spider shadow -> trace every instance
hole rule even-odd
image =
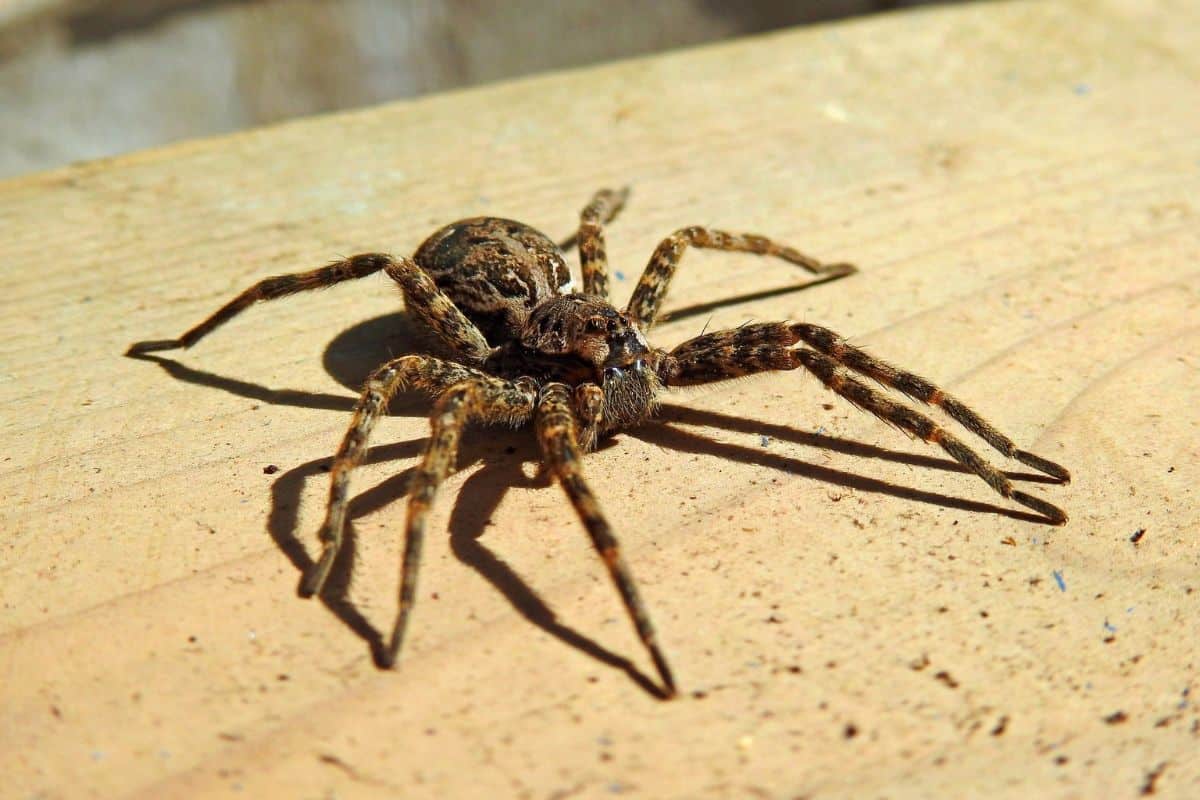
[[[675,427],[670,423],[715,427],[731,431],[748,433],[861,457],[880,459],[920,467],[970,474],[968,470],[955,462],[933,456],[897,451],[847,439],[797,430],[786,426],[750,420],[714,412],[673,405],[662,405],[657,423],[639,426],[627,432],[645,442],[676,451],[710,456],[765,467],[843,487],[975,513],[997,514],[1022,521],[1053,525],[1052,521],[1039,515],[1011,508],[898,485],[881,480],[799,460],[778,452],[716,440]],[[1010,478],[1035,482],[1056,483],[1055,479],[1028,473],[1007,473]]]
[[[451,548],[456,557],[491,582],[528,621],[565,643],[611,667],[624,671],[636,684],[655,697],[664,698],[663,691],[629,661],[560,622],[546,602],[501,559],[479,541],[492,514],[510,486],[546,486],[549,480],[529,481],[519,467],[523,461],[537,460],[529,438],[497,429],[488,429],[487,437],[512,436],[514,443],[503,458],[495,459],[476,430],[464,442],[458,461],[461,470],[483,461],[484,467],[466,481],[450,521]],[[390,359],[410,353],[437,353],[443,349],[416,327],[404,312],[394,312],[353,325],[329,342],[322,357],[328,375],[357,394],[371,372]],[[348,595],[357,554],[358,533],[353,521],[406,497],[414,468],[409,467],[354,497],[349,506],[342,546],[319,599],[344,625],[367,643],[377,666],[385,661],[385,637],[352,602]],[[348,412],[354,409],[355,397],[267,387],[256,383],[197,369],[152,352],[128,356],[157,364],[175,380],[219,390],[266,404]],[[303,577],[316,566],[297,533],[299,500],[310,478],[328,474],[332,457],[323,457],[295,466],[274,481],[267,530],[274,543]],[[364,464],[416,459],[424,449],[423,438],[373,447],[366,454]],[[389,406],[389,416],[423,417],[429,415],[429,399],[414,393],[400,393]],[[473,496],[474,503],[463,502],[464,496]]]
[[[536,480],[525,477],[520,464],[538,459],[530,437],[491,428],[484,438],[475,430],[466,438],[458,461],[460,469],[482,463],[482,467],[466,479],[450,515],[450,547],[456,558],[488,580],[529,623],[613,669],[619,669],[649,694],[662,698],[662,690],[628,660],[560,622],[546,602],[508,565],[480,541],[490,519],[510,487],[541,488],[548,483],[543,472]],[[1025,521],[1047,523],[1043,517],[998,506],[897,485],[847,472],[810,464],[776,452],[717,441],[679,429],[671,423],[721,428],[862,457],[883,459],[925,468],[968,472],[953,460],[893,450],[780,425],[669,404],[662,406],[659,420],[628,431],[631,435],[662,447],[760,465],[846,487],[972,512],[995,513]],[[268,404],[350,412],[360,388],[371,371],[392,358],[411,353],[438,353],[441,349],[418,329],[404,312],[396,311],[352,325],[329,342],[322,357],[327,374],[354,392],[354,397],[274,388],[189,367],[152,353],[132,357],[155,362],[176,380],[217,389]],[[320,600],[340,621],[367,643],[377,664],[383,662],[385,638],[347,597],[357,553],[357,533],[353,521],[406,497],[413,472],[411,466],[356,496],[350,504],[343,545]],[[327,473],[332,458],[323,457],[292,468],[274,481],[268,534],[302,576],[314,568],[314,561],[296,534],[298,502],[309,478]],[[416,458],[423,450],[424,438],[377,446],[368,451],[365,464]],[[424,417],[429,413],[429,400],[408,392],[397,397],[388,408],[391,416]],[[781,288],[679,310],[669,316],[676,320],[711,310],[715,306],[784,294],[810,285]],[[496,457],[494,441],[507,435],[514,444],[505,456]],[[1056,482],[1039,474],[1009,473],[1013,479]]]
[[[842,269],[833,271],[828,274],[813,276],[805,282],[749,292],[664,311],[659,315],[657,324],[661,325],[710,313],[724,307],[764,300],[804,291],[856,274],[857,269],[850,264],[837,264],[829,266]]]
[[[191,367],[156,353],[128,354],[128,358],[155,363],[176,380],[223,391],[241,397],[272,405],[351,412],[363,385],[371,372],[392,358],[413,353],[437,353],[440,349],[404,312],[395,312],[371,319],[347,328],[327,344],[321,361],[328,374],[341,384],[354,392],[353,396],[273,388],[260,384]],[[390,403],[390,416],[425,417],[429,410],[428,401],[413,393],[401,393]]]
[[[608,666],[622,671],[643,690],[661,700],[668,696],[627,658],[617,655],[595,641],[562,623],[546,602],[506,563],[480,542],[492,515],[510,488],[545,488],[551,484],[550,475],[540,468],[535,478],[529,479],[521,469],[519,460],[513,459],[487,464],[464,482],[460,496],[472,497],[473,503],[456,502],[449,523],[451,549],[458,559],[481,574],[530,622],[557,639]]]
[[[482,467],[465,480],[452,511],[449,525],[451,552],[494,586],[526,620],[568,645],[610,667],[624,672],[637,685],[652,696],[663,700],[667,695],[629,660],[561,622],[547,603],[502,559],[480,541],[498,505],[511,487],[546,488],[551,482],[542,470],[534,480],[526,477],[520,465],[537,459],[528,437],[518,444],[519,433],[505,431],[485,442],[473,428],[474,436],[465,441],[458,461],[460,470],[482,463]],[[343,544],[319,599],[326,608],[369,646],[376,666],[384,664],[386,653],[386,636],[361,613],[348,596],[357,554],[357,535],[353,521],[406,498],[415,468],[410,467],[355,496],[349,505]],[[297,466],[279,477],[272,486],[272,507],[268,522],[269,535],[301,575],[301,581],[317,564],[297,535],[297,511],[305,485],[310,477],[328,474],[330,458],[322,458]],[[423,438],[370,448],[363,464],[415,458],[424,448]],[[512,439],[501,458],[495,458],[497,440]],[[305,596],[298,585],[298,595]]]

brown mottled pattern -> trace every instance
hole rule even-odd
[[[520,223],[496,218],[473,218],[448,225],[427,238],[412,259],[375,253],[362,254],[309,272],[265,278],[179,338],[141,342],[129,347],[129,355],[189,346],[252,304],[384,271],[401,287],[408,312],[450,348],[454,361],[413,354],[389,361],[369,376],[334,460],[326,518],[319,535],[324,548],[320,560],[301,585],[306,594],[320,593],[342,544],[351,472],[364,458],[369,436],[392,396],[404,386],[436,394],[429,442],[411,483],[398,613],[382,665],[396,661],[413,601],[427,514],[441,482],[452,468],[466,421],[521,425],[534,418],[545,461],[559,479],[607,567],[643,643],[654,661],[667,696],[674,694],[674,680],[616,540],[580,470],[581,454],[593,448],[598,438],[651,417],[661,388],[711,382],[771,370],[807,369],[837,394],[902,430],[939,446],[998,492],[1062,525],[1066,513],[1045,501],[1016,490],[1008,478],[928,418],[857,379],[850,371],[865,375],[918,400],[943,408],[950,416],[1006,454],[1065,482],[1070,474],[1059,465],[1020,449],[972,410],[925,379],[882,362],[819,326],[790,322],[757,324],[695,337],[668,352],[650,346],[644,334],[656,317],[684,249],[691,246],[777,256],[827,280],[853,273],[848,264],[826,265],[765,237],[694,227],[679,229],[658,246],[623,313],[608,303],[603,226],[622,208],[628,191],[600,190],[581,214],[578,235],[584,279],[583,293],[568,294],[569,274],[561,251],[548,237]]]
[[[409,502],[399,596],[399,610],[382,666],[391,666],[396,660],[402,645],[408,617],[415,597],[416,581],[424,535],[426,519],[438,487],[452,469],[456,459],[463,428],[469,419],[479,419],[491,422],[518,423],[527,420],[533,411],[536,391],[531,381],[517,383],[484,376],[455,385],[439,397],[431,416],[431,433],[421,463],[414,473],[409,490]]]
[[[385,269],[388,275],[401,286],[408,310],[441,338],[446,345],[472,363],[482,363],[490,353],[491,349],[482,333],[456,305],[443,292],[438,289],[431,278],[409,258],[391,259]]]
[[[581,213],[578,238],[583,283],[582,292],[586,294],[609,299],[608,267],[603,225],[615,217],[628,199],[628,187],[618,191],[600,190]]]
[[[390,399],[402,388],[414,388],[436,394],[451,386],[468,382],[499,382],[484,373],[463,365],[423,355],[408,355],[390,361],[374,371],[368,378],[354,412],[350,427],[335,455],[331,471],[331,483],[326,517],[318,536],[325,548],[316,567],[306,576],[302,586],[302,593],[312,595],[320,591],[342,545],[350,475],[363,459],[369,437],[378,420],[385,412]]]
[[[481,331],[491,344],[498,344],[519,334],[531,309],[558,293],[571,279],[563,254],[552,240],[529,226],[507,219],[480,217],[454,223],[435,232],[417,250],[414,260]]]
[[[684,252],[687,246],[774,256],[801,267],[812,274],[826,278],[851,274],[857,270],[850,264],[825,264],[793,248],[763,236],[752,234],[737,234],[699,226],[691,226],[675,231],[658,245],[636,287],[626,308],[627,313],[647,330],[652,326]]]
[[[561,383],[549,383],[542,387],[535,419],[538,438],[546,463],[558,478],[590,536],[595,549],[604,562],[643,643],[651,655],[668,695],[675,694],[675,682],[664,655],[658,645],[656,633],[636,587],[631,571],[621,555],[619,544],[600,508],[597,500],[583,478],[580,464],[581,454],[576,435],[577,428],[570,387]]]
[[[897,368],[851,345],[831,330],[807,323],[794,323],[789,326],[798,338],[815,349],[830,356],[850,368],[917,400],[943,408],[949,416],[983,439],[1000,452],[1009,457],[1063,481],[1070,480],[1069,471],[1055,463],[1018,448],[1015,443],[959,400],[918,375]]]
[[[605,395],[603,389],[598,385],[590,383],[585,383],[577,386],[574,393],[574,406],[579,416],[577,436],[581,448],[586,452],[594,449],[604,418]]]
[[[697,337],[676,347],[660,364],[660,374],[666,386],[680,386],[707,383],[769,370],[787,370],[803,367],[817,376],[830,389],[862,409],[927,442],[939,444],[953,458],[977,474],[997,492],[1033,509],[1055,524],[1063,524],[1068,520],[1064,511],[1041,499],[1016,490],[1007,477],[923,414],[898,403],[852,376],[847,370],[855,370],[896,388],[922,386],[922,397],[944,401],[953,399],[924,379],[896,369],[850,345],[830,330],[805,323],[762,323]],[[1020,458],[1027,455],[1013,447],[1010,455],[1063,481],[1070,479],[1067,470],[1041,457]],[[964,426],[991,442],[981,428],[1006,441],[997,431],[972,411],[971,423]],[[820,351],[792,347],[803,340]]]

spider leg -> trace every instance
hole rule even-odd
[[[480,329],[454,304],[449,297],[438,288],[433,278],[416,264],[412,259],[389,257],[384,271],[400,285],[405,299],[406,309],[420,320],[457,353],[469,361],[481,364],[492,351]]]
[[[646,331],[652,326],[685,250],[689,246],[774,256],[801,267],[809,272],[826,280],[853,274],[858,268],[846,263],[825,264],[793,248],[762,236],[750,234],[736,234],[699,226],[691,226],[676,231],[661,242],[655,250],[632,295],[626,310]]]
[[[620,190],[600,189],[589,203],[594,203],[603,195],[612,195],[621,202],[617,203],[605,203],[606,212],[600,218],[601,224],[607,224],[613,221],[617,215],[622,209],[630,191],[629,187],[624,187]],[[574,233],[557,243],[560,250],[567,251],[577,246],[579,241],[578,229]]]
[[[269,277],[251,286],[199,324],[189,330],[177,339],[145,341],[133,344],[127,351],[126,355],[134,355],[156,351],[190,347],[215,329],[257,302],[277,299],[301,292],[330,286],[345,281],[364,277],[384,269],[386,256],[363,254],[306,272]]]
[[[699,336],[680,345],[659,361],[659,374],[665,386],[678,386],[700,384],[771,370],[790,370],[802,367],[817,376],[825,386],[858,407],[924,441],[937,444],[955,460],[975,473],[999,494],[1032,509],[1058,526],[1068,521],[1065,512],[1044,500],[1015,489],[1009,479],[970,448],[923,414],[896,401],[858,379],[835,358],[810,349],[792,347],[801,339],[795,323],[770,323],[744,326],[737,329]],[[1065,474],[1066,470],[1043,459],[1037,459]]]
[[[585,383],[576,387],[574,394],[574,405],[579,417],[577,436],[578,443],[585,453],[595,448],[601,424],[603,420],[605,399],[602,388],[595,384]]]
[[[581,212],[577,238],[583,279],[583,294],[598,296],[607,299],[609,295],[608,269],[603,225],[611,221],[625,204],[630,190],[626,188],[615,190],[601,189]]]
[[[137,355],[155,351],[190,347],[202,338],[256,302],[278,299],[299,292],[326,287],[345,281],[363,277],[383,270],[401,286],[408,310],[426,324],[449,346],[469,361],[482,362],[491,350],[482,333],[411,259],[375,253],[357,255],[312,271],[268,278],[247,289],[212,315],[177,339],[145,341],[134,344],[127,351],[127,355]]]
[[[421,463],[414,474],[410,490],[399,594],[399,606],[391,638],[381,667],[390,668],[397,660],[415,596],[416,582],[424,536],[426,518],[440,484],[454,467],[464,425],[473,418],[519,425],[533,413],[536,390],[531,379],[521,379],[515,382],[484,375],[452,386],[439,397],[431,416],[431,434]]]
[[[803,342],[847,367],[919,401],[942,408],[949,416],[980,437],[1002,454],[1064,482],[1070,482],[1070,472],[1060,465],[1029,452],[1018,449],[1016,444],[970,408],[929,381],[913,373],[899,369],[851,345],[833,331],[816,325],[801,323],[791,323],[790,328]]]
[[[456,363],[421,355],[407,355],[387,362],[369,376],[355,408],[351,424],[334,457],[331,472],[331,481],[326,517],[318,536],[324,547],[318,563],[302,582],[301,593],[310,596],[320,593],[342,545],[347,507],[350,473],[364,458],[369,437],[380,417],[385,414],[389,401],[404,386],[435,393],[464,382],[483,382],[496,380],[479,371]]]
[[[601,510],[595,496],[584,480],[580,467],[582,453],[576,438],[576,424],[571,405],[571,389],[562,383],[550,383],[543,387],[537,405],[536,426],[539,442],[547,464],[559,480],[590,536],[594,547],[604,562],[633,622],[639,636],[654,662],[667,696],[673,696],[676,690],[674,678],[658,643],[655,631],[627,564],[621,556],[619,544]]]

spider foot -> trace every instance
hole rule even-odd
[[[1069,471],[1060,465],[1029,452],[1019,450],[1013,455],[1017,460],[1046,474],[1065,484],[1070,482],[1071,478]]]
[[[127,350],[125,356],[134,357],[143,354],[152,352],[182,348],[186,346],[180,339],[167,339],[165,340],[153,340],[138,342],[131,345]]]
[[[386,646],[376,653],[375,662],[380,669],[395,669],[403,642],[407,623],[409,607],[403,603],[395,623],[391,637]]]
[[[374,655],[374,659],[376,667],[382,670],[395,670],[398,657],[390,646],[378,649]]]
[[[663,655],[656,645],[650,648],[651,655],[662,682],[662,699],[666,700],[671,699],[677,696],[677,687],[672,672]]]
[[[1068,520],[1068,516],[1063,510],[1052,504],[1039,498],[1020,491],[1013,491],[1011,496],[1014,500],[1044,516],[1050,523],[1059,526],[1064,525]]]
[[[858,268],[853,264],[844,262],[822,265],[820,273],[824,279],[830,280],[858,273]]]
[[[308,574],[304,576],[300,584],[299,593],[301,597],[310,598],[320,594],[331,571],[337,552],[336,548],[327,546],[323,552],[320,560]]]

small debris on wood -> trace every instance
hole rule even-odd
[[[1129,716],[1123,710],[1118,710],[1104,717],[1105,724],[1114,725],[1126,722]]]
[[[269,475],[273,475],[279,471],[279,467],[273,464],[269,464],[263,468],[263,473]]]
[[[1135,545],[1139,543],[1144,536],[1146,532],[1146,528],[1138,528],[1130,537],[1129,541]]]
[[[1160,778],[1166,767],[1168,762],[1164,761],[1156,765],[1146,776],[1140,791],[1141,796],[1147,796],[1155,794],[1156,790],[1156,781]]]
[[[935,679],[941,682],[949,688],[954,689],[958,687],[959,685],[958,681],[953,678],[947,671],[943,670],[935,674]]]

